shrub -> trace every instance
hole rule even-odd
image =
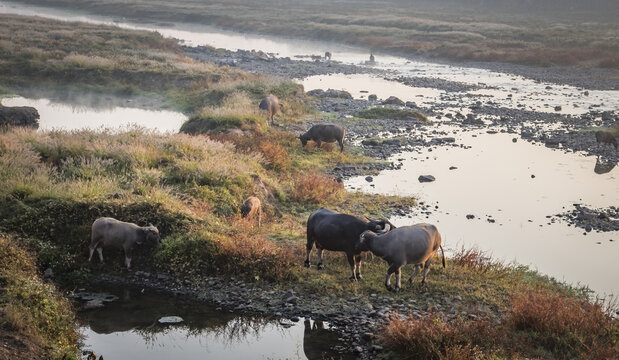
[[[500,335],[487,319],[474,320],[459,318],[449,321],[442,319],[439,314],[432,313],[427,316],[417,320],[412,314],[402,318],[399,314],[392,315],[388,322],[382,329],[379,336],[384,343],[391,347],[402,357],[407,359],[450,360],[471,360],[480,358],[494,347],[493,340]]]
[[[536,346],[540,346],[560,358],[616,359],[619,352],[617,341],[619,336],[619,321],[606,314],[602,303],[598,301],[591,303],[585,299],[579,299],[551,292],[544,289],[529,289],[511,296],[511,311],[508,316],[508,324],[516,331],[526,332],[526,340]]]
[[[324,174],[314,173],[315,174],[301,175],[296,175],[293,186],[292,197],[293,200],[299,203],[310,203],[315,204],[327,202],[341,198],[344,192],[344,186],[333,178]]]

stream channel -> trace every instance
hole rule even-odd
[[[436,223],[442,234],[445,246],[452,251],[475,246],[504,261],[527,265],[559,280],[576,285],[586,285],[599,296],[619,294],[618,231],[585,231],[555,216],[573,209],[576,204],[596,209],[619,206],[619,171],[614,165],[605,171],[597,171],[599,159],[581,152],[550,148],[495,126],[467,129],[455,125],[436,113],[466,113],[481,99],[495,108],[533,113],[578,116],[592,111],[617,111],[619,107],[619,90],[586,90],[575,86],[553,84],[495,71],[413,60],[376,53],[377,63],[372,66],[389,75],[355,74],[314,75],[298,80],[307,90],[331,88],[350,92],[355,99],[363,99],[372,93],[383,99],[393,95],[422,107],[432,107],[434,115],[428,116],[435,126],[422,135],[410,128],[404,135],[412,137],[437,135],[454,137],[454,141],[447,146],[407,149],[387,159],[402,166],[397,169],[383,171],[369,181],[363,176],[346,179],[346,187],[359,191],[416,196],[423,206],[391,219],[398,226],[424,222]],[[85,343],[97,352],[104,348],[104,356],[117,350],[122,358],[138,358],[147,354],[152,359],[150,350],[164,351],[175,349],[174,358],[191,359],[208,352],[210,358],[258,358],[316,358],[307,351],[308,330],[303,321],[284,329],[278,322],[241,317],[203,306],[191,306],[178,299],[155,294],[143,294],[123,290],[119,301],[110,303],[107,308],[82,314]],[[229,50],[261,50],[278,58],[333,53],[333,59],[344,63],[364,66],[369,54],[366,50],[337,44],[240,33],[201,25],[177,24],[173,27],[130,22],[126,20],[0,1],[0,12],[41,16],[69,21],[81,21],[154,31],[177,39],[186,46],[208,45]],[[116,106],[104,110],[56,103],[47,99],[11,98],[2,100],[7,105],[27,105],[36,107],[41,115],[41,129],[63,128],[69,129],[109,127],[116,128],[133,123],[164,132],[176,132],[185,116],[171,111],[154,111]],[[396,78],[436,79],[464,85],[461,91],[405,84]],[[186,321],[177,325],[157,325],[158,316],[179,315]],[[433,175],[437,181],[422,183],[417,180],[420,175]],[[173,303],[176,313],[168,314],[163,305]],[[547,127],[559,126],[546,122]],[[109,310],[114,316],[104,316]]]

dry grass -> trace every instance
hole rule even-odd
[[[299,174],[295,176],[292,194],[292,199],[300,203],[306,203],[317,204],[327,202],[331,202],[342,197],[344,192],[345,192],[343,184],[338,182],[330,176],[319,173],[315,173],[313,174]]]

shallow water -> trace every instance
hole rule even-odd
[[[286,326],[281,325],[279,320],[269,320],[264,318],[238,315],[198,302],[135,288],[107,288],[103,290],[120,297],[117,301],[106,304],[104,308],[79,312],[78,319],[81,331],[85,336],[83,349],[90,350],[107,359],[173,359],[178,360],[191,359],[320,359],[332,357],[347,359],[352,357],[337,353],[330,349],[337,344],[338,332],[329,329],[329,324],[302,318],[297,324],[286,320]],[[180,316],[184,321],[177,324],[161,324],[157,321],[165,316]]]
[[[367,192],[414,196],[431,207],[432,213],[428,215],[417,212],[411,217],[394,218],[395,225],[409,225],[421,222],[429,222],[437,225],[447,247],[453,248],[477,246],[508,262],[514,260],[521,264],[530,265],[541,272],[573,284],[587,285],[599,294],[619,293],[619,269],[616,262],[619,251],[619,232],[592,232],[584,234],[585,230],[568,226],[565,222],[551,223],[552,219],[546,217],[572,210],[575,203],[593,207],[619,206],[619,171],[616,167],[606,174],[595,174],[596,158],[551,149],[519,139],[516,143],[512,142],[513,134],[488,134],[481,130],[451,134],[450,126],[442,126],[439,130],[447,130],[457,143],[471,148],[451,147],[432,147],[432,151],[408,152],[397,154],[390,160],[403,163],[401,170],[384,170],[369,183],[362,177],[351,178],[345,186]],[[420,175],[434,175],[437,181],[422,184],[417,180]],[[476,215],[474,220],[467,220],[466,214]],[[456,170],[448,170],[452,166],[457,166]],[[495,223],[487,222],[490,217]]]
[[[90,106],[72,105],[57,102],[47,99],[30,99],[21,97],[3,98],[1,103],[6,106],[30,106],[36,108],[40,115],[39,124],[39,130],[54,130],[103,129],[121,130],[133,126],[137,126],[160,132],[178,132],[186,117],[183,113],[165,110],[148,110],[136,108],[114,106],[110,108],[94,108]]]

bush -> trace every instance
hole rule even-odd
[[[396,314],[391,317],[380,333],[380,338],[383,342],[396,350],[398,354],[408,359],[448,360],[470,360],[482,358],[482,354],[487,354],[493,347],[492,340],[500,336],[490,322],[484,319],[474,320],[459,318],[449,321],[445,321],[437,313],[432,313],[425,317],[418,319],[411,315],[403,318]]]
[[[540,346],[560,358],[616,359],[619,352],[617,341],[619,337],[619,321],[606,314],[602,303],[598,301],[591,303],[587,300],[568,297],[561,294],[556,294],[544,289],[530,289],[513,295],[511,299],[511,311],[508,317],[508,324],[517,332],[526,332],[526,340],[536,346]]]
[[[335,200],[341,198],[344,192],[344,186],[333,178],[323,174],[315,173],[316,174],[302,175],[297,175],[294,180],[294,187],[292,193],[292,199],[297,202],[303,204],[307,203],[316,204]]]

